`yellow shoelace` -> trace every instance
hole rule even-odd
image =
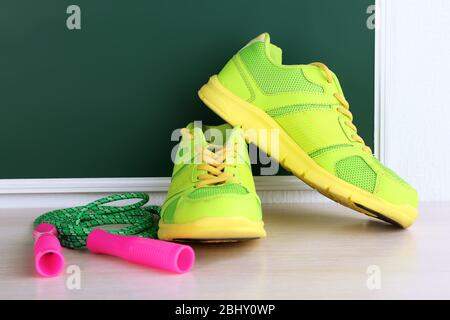
[[[223,171],[227,167],[236,167],[236,162],[230,163],[229,159],[234,159],[238,148],[237,144],[227,147],[210,144],[200,148],[199,153],[201,157],[202,164],[198,164],[197,169],[202,171],[206,171],[206,173],[200,174],[198,176],[199,181],[196,183],[196,187],[201,187],[209,185],[214,185],[231,181],[236,177],[232,173]],[[186,127],[181,131],[183,135],[185,135],[192,139],[192,135]],[[210,151],[211,148],[216,151]]]
[[[337,111],[345,115],[349,120],[344,123],[355,132],[351,137],[354,141],[363,144],[363,150],[368,153],[372,155],[372,150],[365,143],[362,137],[357,134],[357,129],[353,122],[353,116],[349,109],[350,105],[343,95],[337,92],[334,95],[341,105],[341,107],[337,108]],[[332,73],[328,67],[324,64],[319,62],[315,62],[310,64],[318,67],[325,73],[328,83],[333,83],[334,79]]]
[[[209,185],[215,185],[220,183],[229,182],[234,179],[234,174],[228,172],[224,172],[225,167],[232,167],[236,165],[235,163],[227,163],[227,154],[231,151],[234,155],[237,151],[237,144],[234,144],[232,148],[222,147],[218,147],[218,150],[214,152],[205,147],[203,150],[203,161],[206,163],[198,165],[198,170],[202,170],[206,171],[206,173],[198,175],[199,180],[196,185],[198,187]]]

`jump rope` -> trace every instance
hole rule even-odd
[[[144,193],[125,193],[108,196],[83,206],[55,210],[41,215],[34,222],[34,240],[35,266],[36,270],[41,276],[50,277],[60,274],[64,266],[64,258],[61,246],[73,249],[82,249],[87,247],[90,252],[108,254],[120,257],[129,261],[178,273],[184,273],[191,269],[195,259],[194,252],[190,246],[157,240],[158,222],[160,215],[160,206],[144,206],[149,200],[149,196]],[[122,200],[141,200],[132,204],[121,206],[107,205]],[[102,226],[111,226],[113,225],[128,225],[122,228],[96,228]]]

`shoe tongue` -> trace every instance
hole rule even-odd
[[[229,130],[226,142],[226,145],[230,146],[231,145],[241,142],[242,139],[243,141],[242,130],[240,127],[235,127]]]
[[[262,42],[268,51],[268,55],[269,54],[272,61],[273,62],[280,65],[282,64],[282,49],[271,43],[270,36],[268,33],[263,33],[258,36],[250,41],[244,48],[254,43],[258,42]]]
[[[207,143],[202,127],[202,126],[195,122],[190,122],[186,127],[192,135],[193,137],[193,143],[197,145],[206,146],[208,145],[208,141]]]
[[[269,52],[272,59],[274,63],[281,65],[282,63],[282,49],[270,43],[269,46]]]
[[[198,145],[199,144],[203,146],[216,145],[228,146],[243,140],[242,132],[242,128],[238,127],[239,126],[233,127],[229,124],[225,124],[217,126],[213,126],[201,125],[201,123],[192,122],[185,127],[192,134],[194,143]]]

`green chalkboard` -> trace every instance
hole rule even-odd
[[[220,123],[220,119],[205,107],[197,97],[197,90],[213,74],[217,73],[232,55],[255,36],[265,31],[270,32],[273,42],[284,49],[284,62],[288,64],[322,61],[338,74],[360,131],[369,145],[373,145],[374,31],[367,28],[367,8],[375,0],[277,0],[228,0],[224,1],[202,0],[157,1],[57,0],[24,1],[2,0],[0,4],[0,151],[0,178],[123,177],[148,177],[171,176],[170,152],[175,143],[170,140],[173,129],[182,127],[192,120],[201,120],[208,124]],[[69,30],[66,25],[67,6],[77,4],[81,10],[81,30]]]

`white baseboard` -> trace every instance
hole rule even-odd
[[[111,194],[111,192],[107,193],[59,193],[37,194],[4,194],[0,195],[0,217],[2,212],[1,209],[18,208],[37,208],[46,211],[58,208],[72,207],[86,204]],[[331,201],[313,190],[308,191],[257,191],[263,204],[290,203],[321,203]],[[167,193],[163,192],[147,192],[150,196],[149,204],[156,205],[161,205],[165,199]]]
[[[69,179],[0,179],[0,208],[56,208],[82,205],[113,193],[128,192],[145,192],[151,195],[150,203],[159,205],[164,201],[171,178],[161,177],[155,178],[91,178]],[[298,179],[292,176],[279,176],[273,177],[261,176],[255,178],[256,187],[263,203],[323,202],[325,198],[320,195]]]
[[[166,192],[170,183],[170,178],[164,177],[150,177],[148,178],[80,178],[58,179],[0,179],[0,194],[50,194],[73,193],[96,193],[129,192],[133,191],[148,192]],[[308,186],[293,176],[258,176],[254,178],[256,186],[259,191],[304,191],[311,190]]]

